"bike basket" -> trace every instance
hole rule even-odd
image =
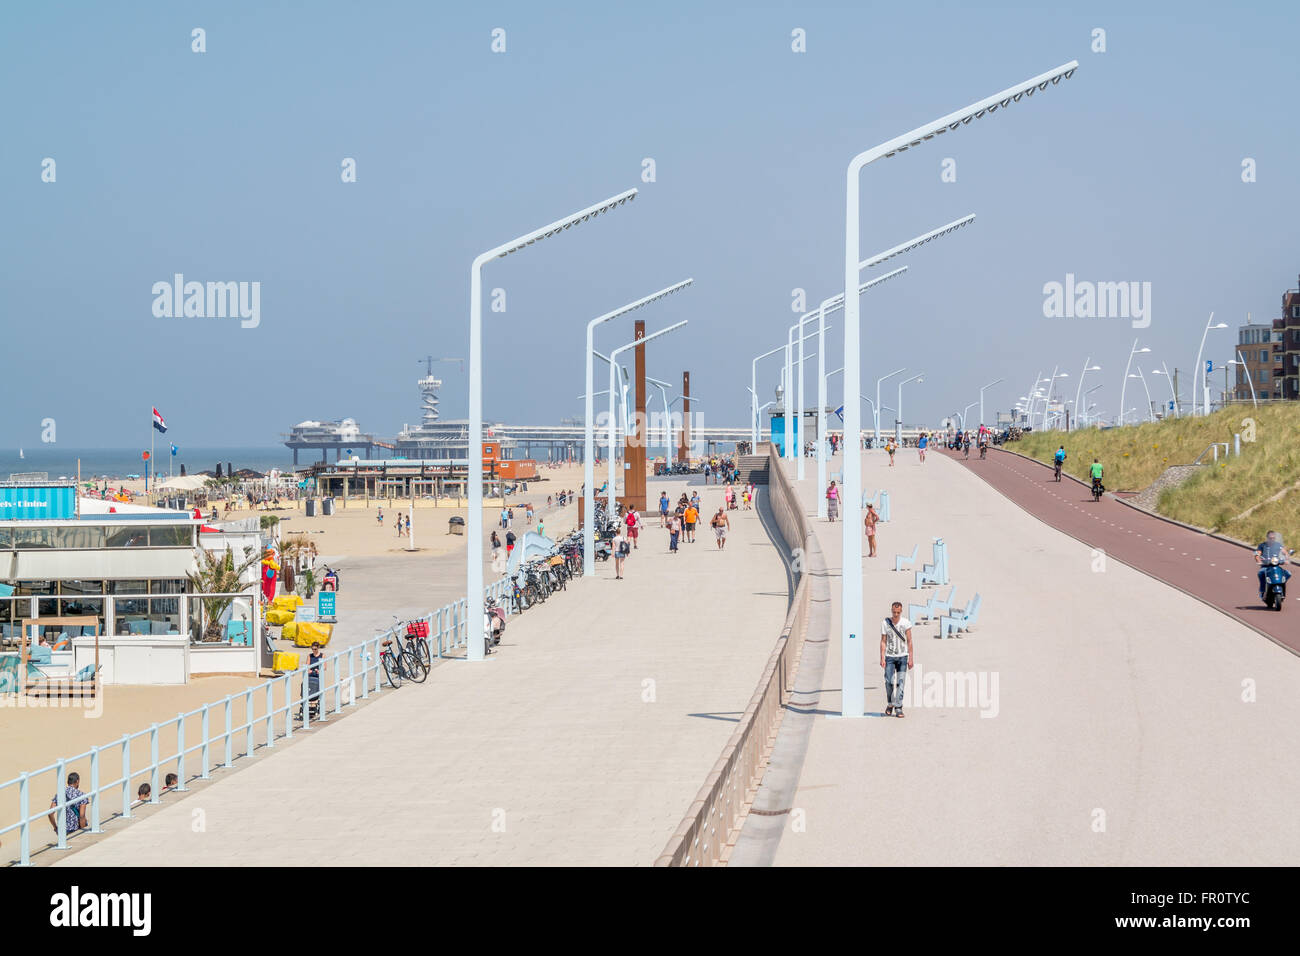
[[[416,621],[408,624],[406,632],[408,636],[419,638],[427,638],[429,634],[429,624],[425,621]]]

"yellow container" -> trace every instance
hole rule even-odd
[[[301,606],[304,602],[301,596],[294,594],[282,594],[273,599],[271,603],[272,608],[279,610],[295,611],[297,607]]]
[[[272,608],[266,612],[266,620],[268,624],[279,626],[284,625],[294,620],[295,616],[295,611]]]
[[[279,672],[283,672],[294,671],[298,669],[299,657],[298,653],[286,652],[275,652],[273,655],[273,662],[272,669]]]
[[[323,647],[327,645],[331,639],[334,625],[329,623],[313,622],[298,622],[292,639],[295,645],[301,647],[308,647],[317,642]]]
[[[299,623],[295,620],[284,624],[281,633],[281,638],[285,640],[294,640]]]

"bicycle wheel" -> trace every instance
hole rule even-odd
[[[408,649],[402,654],[402,666],[406,676],[411,680],[417,683],[423,683],[428,675],[428,667],[414,650]]]
[[[539,590],[535,584],[530,582],[524,589],[524,597],[529,608],[543,599],[542,598]]]
[[[426,668],[430,667],[432,658],[428,639],[424,638],[420,638],[415,641],[418,651],[418,655]]]
[[[402,678],[400,666],[395,662],[391,653],[383,653],[381,656],[381,661],[387,679],[391,687],[395,689],[401,686]]]

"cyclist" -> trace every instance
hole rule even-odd
[[[1066,453],[1062,444],[1055,453],[1054,460],[1054,471],[1056,481],[1060,482],[1063,464],[1067,457]]]
[[[1090,467],[1090,474],[1094,490],[1101,488],[1103,475],[1104,470],[1098,459],[1094,458],[1094,461]]]

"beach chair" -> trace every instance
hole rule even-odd
[[[949,585],[947,550],[946,543],[940,538],[935,538],[933,548],[933,563],[923,565],[922,569],[916,572],[914,588],[919,588],[924,584],[928,584]]]
[[[940,616],[940,637],[947,638],[963,631],[969,632],[977,622],[981,605],[981,596],[977,593],[967,607],[963,609],[954,609],[950,615]]]
[[[35,665],[28,663],[27,695],[32,696],[59,697],[97,697],[98,681],[96,664],[87,665],[70,678],[51,678],[37,668],[34,676],[32,672]]]
[[[919,544],[914,547],[911,556],[903,555],[896,555],[895,560],[895,570],[900,571],[907,567],[913,567],[917,558],[919,551]]]
[[[925,604],[908,604],[908,619],[914,622],[923,620],[930,621],[951,609],[951,603],[955,588],[950,590],[946,598],[940,598],[937,591],[932,594]]]

